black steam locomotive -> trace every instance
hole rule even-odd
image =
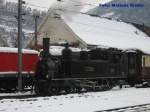
[[[36,80],[35,87],[35,91],[37,94],[41,94],[45,95],[46,94],[50,95],[54,94],[58,94],[63,91],[67,93],[73,92],[90,91],[95,91],[106,90],[110,89],[114,86],[120,82],[129,83],[132,87],[136,83],[140,82],[141,76],[141,59],[142,53],[139,51],[123,51],[116,49],[111,49],[113,48],[107,49],[97,48],[86,51],[72,52],[69,48],[67,44],[66,44],[64,49],[62,51],[62,55],[58,56],[54,56],[49,53],[49,41],[46,37],[44,40],[43,46],[43,50],[41,60],[38,62],[36,71],[35,76]]]

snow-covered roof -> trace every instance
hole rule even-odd
[[[18,53],[18,48],[14,48],[6,47],[0,47],[0,53]],[[22,49],[22,53],[29,54],[39,54],[37,51],[33,50],[26,49]]]
[[[71,20],[69,20],[62,16],[62,17],[66,23],[73,31],[73,32],[85,42],[90,45],[100,45],[104,46],[113,47],[121,49],[137,49],[141,50],[146,53],[150,54],[150,46],[149,48],[150,42],[150,38],[144,33],[136,28],[132,25],[128,23],[123,22],[114,20],[110,20],[105,18],[95,17],[83,14],[78,14],[74,16],[73,16]]]
[[[49,48],[51,49],[49,49],[51,54],[54,55],[62,55],[62,51],[64,48],[64,46],[50,46]],[[78,52],[82,50],[80,48],[70,47],[69,48],[74,52]]]

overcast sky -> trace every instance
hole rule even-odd
[[[29,3],[34,5],[40,6],[42,10],[43,9],[43,10],[47,10],[56,0],[23,0],[26,1],[26,3]],[[18,0],[7,0],[7,1],[11,1],[11,2],[18,2]],[[37,8],[39,8],[37,7]],[[43,8],[42,8],[43,7]]]
[[[28,3],[39,6],[41,7],[35,7],[33,8],[37,8],[41,10],[48,10],[48,8],[52,5],[58,1],[56,0],[23,0],[27,2],[25,3]],[[71,1],[75,3],[76,1],[76,3],[80,1],[83,3],[87,3],[92,4],[99,3],[103,2],[102,3],[109,1],[112,1],[110,0],[61,0],[63,1],[67,2],[65,1]],[[18,0],[6,0],[9,1],[14,2],[18,2]]]

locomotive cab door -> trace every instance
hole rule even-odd
[[[127,61],[126,64],[125,68],[127,71],[126,70],[127,75],[127,79],[129,84],[133,86],[134,86],[134,84],[139,82],[141,80],[139,80],[141,75],[142,67],[142,59],[141,61],[142,57],[142,53],[139,51],[130,51],[132,52],[127,52],[126,55],[127,56],[125,60]]]

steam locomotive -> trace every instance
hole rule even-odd
[[[134,50],[124,51],[110,48],[110,49],[97,48],[89,50],[83,50],[76,52],[71,51],[68,45],[66,44],[64,49],[62,50],[62,54],[60,55],[51,55],[49,52],[49,40],[50,39],[46,38],[43,41],[43,50],[41,54],[41,58],[37,64],[35,75],[35,92],[38,94],[43,95],[47,95],[58,94],[63,91],[67,93],[75,92],[88,91],[95,91],[106,90],[110,89],[114,86],[120,82],[127,83],[132,86],[137,83],[141,83],[142,81],[142,60],[141,62],[142,56],[142,52],[138,50]]]

